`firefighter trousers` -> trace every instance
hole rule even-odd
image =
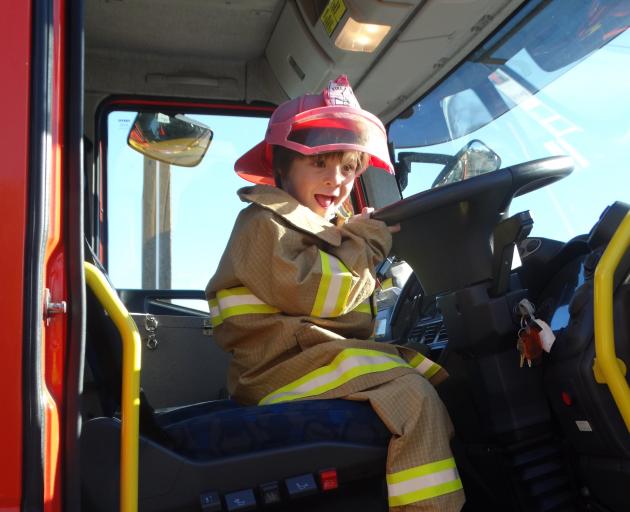
[[[464,494],[450,446],[453,427],[445,407],[433,386],[419,374],[407,374],[379,386],[349,395],[346,400],[367,401],[392,434],[388,449],[386,472],[389,508],[390,512],[441,512],[460,511],[465,501]]]

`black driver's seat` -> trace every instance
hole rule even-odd
[[[346,489],[351,494],[357,485],[367,484],[373,496],[361,510],[383,510],[386,502],[379,480],[383,478],[387,445],[390,434],[367,403],[342,400],[304,401],[263,406],[244,407],[231,400],[221,400],[196,404],[156,413],[141,394],[139,509],[149,511],[174,510],[199,510],[200,497],[208,494],[226,500],[226,495],[241,490],[261,501],[263,493],[261,486],[269,483],[277,485],[283,501],[294,491],[292,477],[302,476],[301,486],[317,481],[318,472],[328,468],[336,468],[340,486],[338,497],[322,494],[321,489],[308,486],[301,492],[318,494],[314,499],[332,500],[325,508],[331,511]],[[94,294],[87,289],[87,360],[97,385],[104,416],[87,421],[83,429],[81,444],[82,481],[84,509],[109,511],[118,509],[119,467],[121,354],[119,334]]]

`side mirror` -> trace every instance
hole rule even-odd
[[[474,139],[464,146],[456,155],[451,163],[446,165],[434,181],[431,188],[433,188],[460,181],[476,176],[498,170],[501,165],[501,158],[491,149],[481,141]]]
[[[401,192],[405,189],[408,183],[408,176],[411,171],[411,163],[424,163],[441,164],[447,166],[452,166],[456,159],[456,157],[435,153],[407,152],[398,152],[398,160],[394,164],[396,174],[396,178]]]
[[[193,167],[199,164],[203,158],[213,138],[213,133],[210,128],[195,120],[180,114],[173,115],[155,112],[140,112],[136,117],[128,136],[127,141],[128,146],[146,156],[153,159],[170,164],[185,167]]]

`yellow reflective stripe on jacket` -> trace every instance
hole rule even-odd
[[[322,274],[313,308],[311,312],[311,316],[322,317],[333,317],[340,316],[345,308],[352,283],[352,274],[348,269],[340,260],[329,254],[320,250]]]
[[[213,328],[219,325],[226,319],[237,315],[254,314],[271,314],[280,312],[279,309],[265,303],[257,297],[246,287],[234,287],[236,288],[225,289],[217,291],[216,298],[209,300]]]
[[[427,358],[421,354],[417,354],[410,362],[409,364],[421,373],[425,378],[429,379],[435,375],[442,367],[438,364]]]
[[[415,467],[387,475],[389,507],[401,506],[433,498],[462,489],[462,483],[457,470],[454,458],[449,458],[439,461]]]
[[[372,314],[372,310],[371,305],[368,298],[368,301],[362,303],[357,306],[353,311],[354,312]]]
[[[384,371],[398,367],[411,367],[401,358],[391,354],[369,349],[349,349],[342,350],[328,365],[319,368],[269,394],[260,401],[259,405],[264,405],[295,400],[319,395],[336,388],[359,376]]]
[[[217,299],[209,299],[209,305],[212,327],[216,327],[222,323],[222,319]]]

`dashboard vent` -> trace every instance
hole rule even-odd
[[[447,344],[448,338],[445,325],[444,325],[442,317],[424,317],[419,319],[415,326],[409,331],[408,340],[410,342],[425,344],[433,349],[441,348]]]

